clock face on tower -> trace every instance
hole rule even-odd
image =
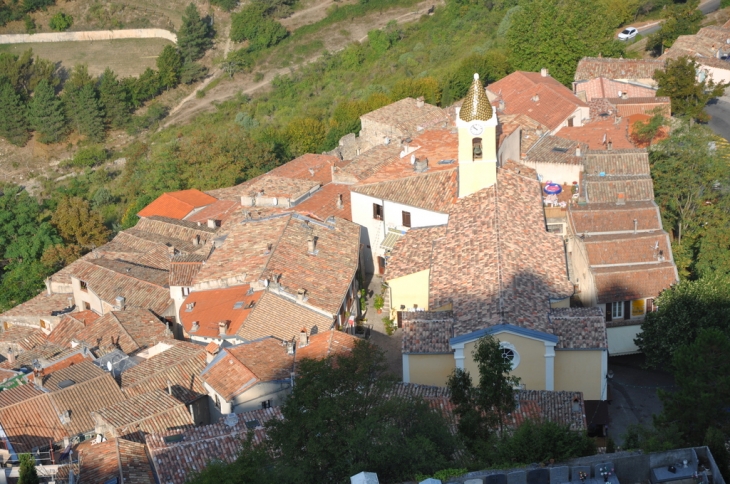
[[[483,129],[481,125],[479,124],[473,124],[470,126],[470,130],[471,134],[475,135],[480,135],[483,131]]]

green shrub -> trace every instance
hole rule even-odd
[[[25,15],[24,19],[25,29],[27,34],[34,34],[36,31],[37,26],[33,18],[28,15]]]
[[[84,168],[88,168],[99,165],[108,159],[108,154],[102,145],[93,145],[81,149],[77,152],[72,160],[68,164],[75,167]]]
[[[383,308],[384,304],[384,297],[379,294],[374,296],[374,305],[375,309],[380,310]]]
[[[210,0],[210,4],[218,6],[225,11],[229,12],[235,8],[238,4],[238,0]]]
[[[247,6],[238,13],[232,16],[232,23],[230,33],[230,38],[235,42],[240,42],[249,41],[248,50],[252,52],[260,50],[276,45],[288,35],[288,31],[278,22],[270,18],[265,15],[265,7],[260,4],[252,4]]]
[[[394,320],[386,316],[382,318],[383,323],[386,334],[389,336],[394,334],[397,328],[395,324]]]
[[[50,20],[49,25],[52,30],[56,31],[61,32],[65,31],[72,26],[73,22],[73,17],[69,15],[62,12],[59,12],[53,16]]]

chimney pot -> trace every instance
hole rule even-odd
[[[316,241],[314,236],[313,235],[309,235],[307,241],[307,245],[308,251],[310,254],[314,254],[316,250]]]
[[[207,222],[208,229],[209,228],[216,228],[218,225],[216,220],[212,219],[208,219]]]
[[[343,198],[342,194],[338,194],[337,199],[337,209],[342,209],[344,204],[343,203]]]
[[[425,103],[424,98],[425,97],[421,96],[417,98],[416,103],[417,108],[423,108],[423,107]]]
[[[196,235],[193,239],[193,245],[197,246],[200,245],[200,235]]]
[[[300,288],[297,292],[297,301],[300,302],[304,302],[306,293],[306,290],[302,288]]]
[[[581,155],[581,150],[579,145],[577,148],[576,146],[575,155],[576,157],[580,157]]]
[[[306,346],[308,343],[308,337],[306,328],[302,328],[299,335],[299,346],[300,348]]]
[[[417,173],[422,173],[426,171],[428,167],[428,159],[426,158],[416,158],[414,165],[414,171],[419,172]]]
[[[219,327],[219,335],[223,336],[227,335],[226,334],[228,323],[227,321],[222,321],[218,323]]]
[[[15,356],[12,347],[8,347],[8,352],[7,357],[8,361],[10,364],[14,364],[15,362]]]
[[[543,67],[540,72],[542,77],[548,77],[549,73],[548,69]]]

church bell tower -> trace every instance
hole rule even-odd
[[[478,74],[474,74],[474,79],[459,111],[457,118],[458,141],[459,185],[459,197],[461,198],[492,185],[496,182],[497,154],[496,149],[496,134],[498,122],[495,111],[488,99]]]

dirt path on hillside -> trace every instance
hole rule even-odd
[[[276,75],[284,75],[318,59],[322,53],[318,53],[305,59],[299,65],[282,68],[268,64],[257,66],[257,72],[263,74],[264,78],[255,83],[253,73],[235,75],[232,79],[223,78],[218,85],[209,90],[203,98],[197,98],[194,91],[174,108],[163,127],[175,124],[179,125],[189,121],[198,114],[215,110],[215,104],[235,97],[238,93],[251,94],[267,88]],[[380,12],[374,12],[366,16],[328,26],[313,35],[307,41],[312,42],[319,40],[329,52],[336,52],[343,49],[354,40],[361,41],[367,39],[367,31],[385,27],[392,19],[401,24],[419,19],[433,5],[443,5],[445,0],[425,0],[410,7],[392,9]],[[303,16],[325,13],[328,1],[301,11]],[[221,76],[222,72],[218,71],[210,77],[196,91],[205,87],[216,77]]]

